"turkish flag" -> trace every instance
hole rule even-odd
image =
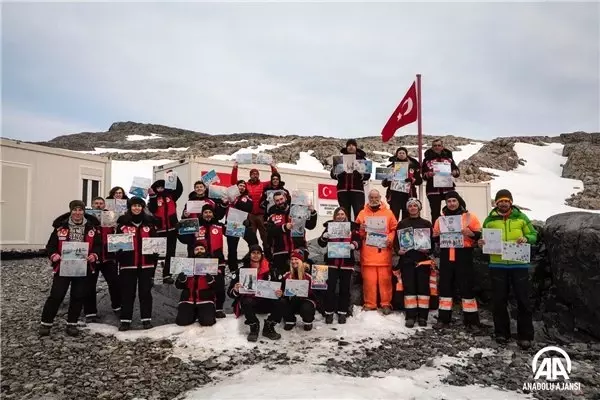
[[[386,142],[393,137],[396,131],[400,128],[416,121],[418,116],[417,98],[416,83],[413,82],[406,94],[387,122],[382,131],[382,141]]]
[[[318,197],[319,199],[328,200],[337,200],[337,189],[336,185],[330,184],[318,184]]]

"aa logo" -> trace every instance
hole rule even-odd
[[[561,377],[566,380],[569,380],[569,375],[571,372],[571,360],[567,353],[559,347],[553,346],[547,346],[538,351],[535,355],[532,361],[532,368],[534,375],[535,373],[534,379],[544,379],[548,381],[554,381]],[[557,353],[563,357],[547,355],[541,359],[539,363],[540,358],[547,353]]]

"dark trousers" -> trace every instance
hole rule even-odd
[[[157,235],[160,237],[166,237],[167,239],[166,256],[164,257],[165,261],[163,272],[163,277],[171,277],[170,269],[171,261],[171,257],[174,257],[176,252],[177,238],[178,233],[176,229],[164,232],[159,232]]]
[[[282,277],[289,269],[289,253],[283,253],[281,254],[277,254],[272,257],[272,266],[274,269],[277,279],[281,279],[280,276]]]
[[[78,318],[81,312],[86,292],[88,287],[87,277],[61,277],[57,272],[54,276],[49,296],[46,301],[43,308],[41,322],[46,325],[52,324],[65,297],[70,286],[71,287],[67,323],[70,324],[77,324]]]
[[[119,277],[121,288],[122,307],[120,315],[121,322],[131,322],[133,315],[134,302],[136,297],[136,286],[138,291],[140,308],[140,316],[142,321],[151,321],[152,307],[153,300],[151,291],[155,269],[153,268],[137,268],[135,269],[121,269]]]
[[[238,253],[238,246],[240,238],[232,236],[227,236],[228,255],[227,258],[228,267],[230,272],[236,272],[239,266]],[[244,239],[249,246],[253,245],[258,244],[258,240],[255,232],[249,227],[246,227],[244,235]]]
[[[286,324],[296,324],[296,318],[295,314],[299,314],[301,316],[303,323],[312,323],[315,315],[315,306],[313,302],[305,298],[293,297],[284,297],[282,300],[282,312],[284,320]]]
[[[399,221],[408,217],[407,204],[409,198],[409,194],[401,192],[391,191],[390,204],[390,208],[397,220]],[[401,218],[399,217],[401,212]]]
[[[432,224],[435,224],[435,222],[439,217],[441,213],[441,206],[442,202],[445,198],[445,195],[441,194],[428,194],[427,196],[430,208],[431,220]]]
[[[222,311],[226,297],[224,275],[224,271],[219,270],[219,272],[215,277],[214,275],[215,281],[215,286],[216,302],[215,306],[217,311]]]
[[[261,314],[270,313],[266,320],[278,323],[281,321],[282,315],[282,309],[281,300],[268,299],[249,296],[241,296],[240,303],[241,311],[245,317],[245,323],[249,325],[260,322],[255,314]]]
[[[479,315],[474,293],[474,273],[472,253],[472,248],[463,248],[459,249],[455,249],[456,254],[455,261],[449,261],[449,249],[442,249],[440,256],[439,281],[439,289],[440,303],[438,315],[440,322],[450,323],[452,312],[453,297],[455,292],[455,288],[458,287],[462,299],[463,319],[465,325],[479,324]]]
[[[510,338],[511,334],[510,329],[510,318],[507,308],[510,285],[517,300],[518,313],[517,318],[517,332],[518,340],[533,340],[534,336],[534,331],[532,319],[532,309],[529,297],[530,288],[528,268],[490,268],[492,283],[493,309],[493,315],[496,337]]]
[[[330,267],[328,271],[327,289],[325,301],[325,312],[329,314],[336,312],[339,314],[347,314],[349,309],[350,297],[350,289],[351,279],[353,271],[349,269],[343,269],[335,267]],[[336,289],[339,283],[339,293],[336,297]]]
[[[253,231],[255,236],[256,236],[257,231],[260,236],[263,248],[267,247],[266,246],[267,240],[267,233],[264,219],[264,215],[248,214],[248,222],[249,220],[251,230]],[[258,238],[257,241],[258,243]]]
[[[213,326],[216,322],[216,314],[215,305],[211,303],[194,304],[182,302],[178,306],[178,310],[175,322],[177,325],[182,326],[191,325],[197,320],[201,326]]]
[[[338,191],[337,196],[339,205],[345,209],[347,213],[350,220],[353,221],[355,220],[359,213],[364,207],[365,203],[365,196],[364,191],[341,191],[343,192]],[[352,218],[349,217],[352,211],[354,213]]]
[[[97,264],[94,273],[88,276],[88,281],[89,287],[86,292],[84,303],[84,314],[87,316],[93,316],[97,315],[97,297],[96,288],[99,275],[101,272],[108,286],[109,295],[111,300],[111,306],[114,311],[117,311],[121,306],[121,291],[118,280],[118,267],[114,261],[106,261],[101,264]]]
[[[406,319],[427,319],[429,312],[430,288],[429,289],[430,266],[417,266],[413,263],[405,263],[401,265],[401,274],[404,291],[404,306]]]

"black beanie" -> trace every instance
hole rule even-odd
[[[211,204],[207,203],[202,206],[202,214],[205,210],[209,210],[213,212],[214,214],[214,208]]]
[[[276,177],[281,181],[281,175],[277,172],[275,172],[271,174],[271,182],[273,178]]]
[[[249,253],[250,253],[254,251],[260,251],[258,252],[263,253],[263,251],[260,245],[256,244],[249,246]]]
[[[466,210],[466,204],[463,198],[455,191],[451,191],[447,193],[446,192],[445,198],[446,202],[447,200],[453,198],[458,200],[459,204],[462,208]]]
[[[145,209],[146,205],[145,201],[141,198],[137,197],[133,197],[129,199],[127,203],[128,210],[130,210],[132,206],[133,205],[137,205],[135,204],[142,206],[143,209],[144,207]]]
[[[512,194],[509,190],[505,189],[501,189],[496,193],[495,197],[495,201],[496,205],[499,201],[504,200],[508,200],[512,205],[513,201],[513,197]]]
[[[404,151],[408,158],[409,153],[406,147],[399,147],[394,154],[394,156],[397,156],[397,153],[400,151]]]
[[[348,139],[346,143],[346,147],[348,147],[350,145],[355,145],[353,146],[358,147],[357,142],[355,139]]]
[[[242,184],[246,184],[246,181],[244,180],[238,180],[236,183],[236,185]]]
[[[85,204],[83,201],[79,200],[72,200],[69,204],[69,210],[72,211],[78,207],[83,209],[81,210],[85,210]]]

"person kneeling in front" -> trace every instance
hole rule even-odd
[[[287,331],[292,330],[296,324],[296,313],[300,314],[306,332],[312,330],[316,306],[316,299],[311,289],[311,284],[310,265],[304,262],[304,255],[301,250],[294,250],[291,255],[290,260],[290,271],[286,273],[283,277],[284,296],[282,300],[283,317],[285,322],[284,329]],[[291,286],[291,280],[303,280],[308,281],[308,297],[301,297],[297,295],[285,295],[291,291],[285,289]]]

